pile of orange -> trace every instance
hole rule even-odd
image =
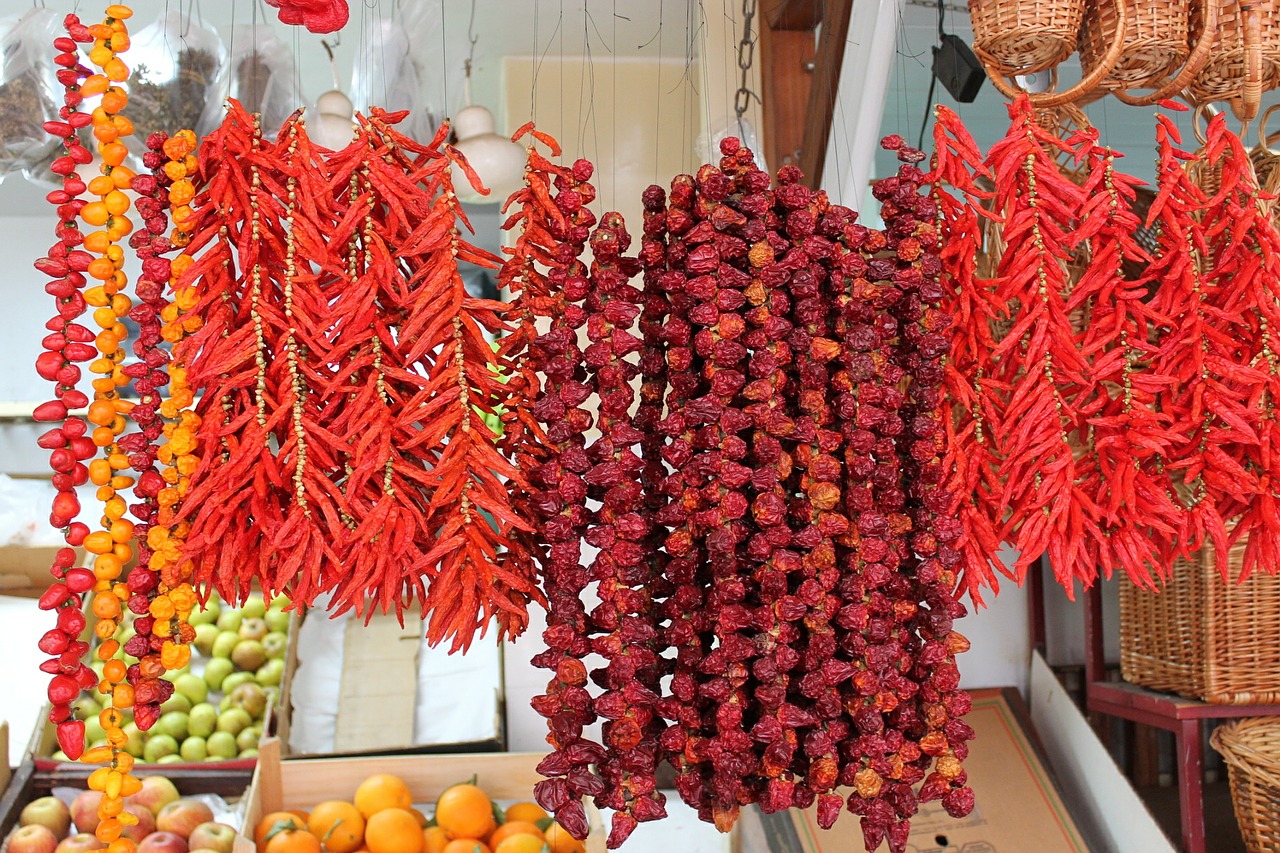
[[[254,838],[259,853],[585,853],[585,846],[553,821],[545,811],[532,802],[517,803],[502,812],[478,786],[467,782],[445,789],[436,803],[434,816],[430,821],[412,806],[413,798],[405,781],[388,773],[371,776],[359,785],[351,801],[325,801],[309,811],[274,812],[264,816],[255,827]]]

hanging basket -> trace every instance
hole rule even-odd
[[[1026,60],[1026,66],[1010,65],[1013,52],[1009,45],[1019,44],[1025,35],[1028,44],[1041,47],[1056,42],[1055,30],[1071,9],[1080,8],[1076,26],[1083,15],[1083,3],[1043,3],[1044,9],[1030,10],[1031,3],[1003,2],[988,3],[984,0],[970,0],[975,32],[974,49],[994,87],[1011,100],[1024,93],[1008,79],[1048,68],[1053,68],[1053,90],[1057,85],[1056,66],[1072,52],[1077,37],[1073,34],[1070,40],[1071,50],[1050,62]],[[1115,25],[1110,43],[1095,66],[1087,70],[1077,84],[1062,92],[1053,91],[1030,94],[1030,101],[1039,108],[1087,102],[1097,96],[1102,82],[1120,59],[1128,26],[1129,13],[1126,0],[1101,0],[1111,4]],[[985,14],[988,19],[985,30],[979,30],[979,17]],[[1004,31],[997,28],[997,19],[1006,21]],[[989,44],[981,42],[979,32],[987,36]],[[1012,20],[1019,15],[1020,24]]]
[[[1218,727],[1211,736],[1210,743],[1221,755],[1228,766],[1230,786],[1236,819],[1248,853],[1280,853],[1280,720],[1267,717],[1243,718]]]
[[[1230,101],[1234,112],[1242,121],[1256,117],[1262,91],[1274,88],[1280,77],[1280,7],[1275,0],[1253,1],[1217,0],[1217,32],[1209,58],[1188,86],[1188,93],[1195,102]],[[1198,38],[1209,26],[1201,9],[1193,9],[1191,24],[1193,34]]]
[[[1259,186],[1265,195],[1275,195],[1277,188],[1280,184],[1280,152],[1271,147],[1267,130],[1269,121],[1273,113],[1280,109],[1280,105],[1273,105],[1266,110],[1259,124],[1257,144],[1250,150],[1249,155]]]
[[[1190,53],[1189,42],[1191,0],[1166,0],[1158,3],[1147,0],[1123,0],[1128,13],[1128,24],[1118,60],[1099,85],[1105,88],[1149,88],[1163,83],[1184,65]],[[1079,41],[1080,61],[1086,74],[1105,60],[1107,48],[1114,39],[1118,23],[1116,5],[1108,0],[1087,0]]]
[[[1068,58],[1076,49],[1078,35],[1084,14],[1085,0],[1066,0],[1051,2],[1040,0],[970,0],[969,4],[974,34],[974,50],[985,62],[988,58],[1001,73],[1007,75],[1026,74],[1056,66]]]

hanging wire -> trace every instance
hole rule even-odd
[[[750,88],[750,72],[754,62],[756,41],[752,34],[752,26],[757,9],[756,0],[743,0],[742,6],[743,16],[742,35],[737,48],[738,67],[740,71],[739,86],[734,96],[734,106],[740,140],[745,139],[744,116],[750,106],[751,100],[761,103],[760,96]]]
[[[929,118],[932,113],[937,81],[937,75],[931,68],[929,87],[925,102],[925,109],[920,128],[916,148],[923,150],[923,142]],[[943,43],[946,33],[944,28],[946,11],[945,0],[937,0],[937,34],[939,46]],[[934,51],[935,57],[939,48],[935,46]]]
[[[659,21],[655,37],[657,41],[656,87],[655,96],[655,114],[654,175],[654,183],[657,184],[659,179],[659,160],[657,140],[658,130],[661,126],[662,106],[662,80],[664,64],[662,35],[663,36],[664,0],[659,0]]]

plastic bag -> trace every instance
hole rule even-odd
[[[404,27],[396,20],[382,19],[363,29],[354,65],[351,92],[351,99],[358,112],[367,115],[371,106],[378,106],[389,111],[410,110],[410,116],[398,126],[399,130],[415,140],[426,141],[433,137],[439,122],[429,102],[411,51],[411,41]]]
[[[214,95],[207,103],[198,133],[202,136],[215,130],[222,122],[224,115],[224,98],[237,99],[249,113],[260,113],[264,135],[273,138],[292,112],[304,104],[301,85],[296,69],[295,59],[290,47],[267,26],[237,25],[230,40],[231,52],[219,75],[214,88]]]
[[[215,30],[192,15],[171,11],[135,34],[127,56],[133,72],[128,84],[129,102],[127,114],[134,124],[135,133],[125,139],[136,155],[145,152],[146,141],[150,134],[161,131],[171,135],[182,129],[197,129],[211,102],[222,102],[217,80],[227,61],[225,49]]]
[[[0,23],[0,162],[0,177],[22,172],[34,178],[49,176],[48,167],[59,154],[58,140],[43,131],[42,122],[58,119],[58,108],[61,103],[61,88],[56,77],[57,66],[52,62],[52,41],[61,33],[60,14],[52,9],[31,9],[19,18],[9,18]]]

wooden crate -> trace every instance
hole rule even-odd
[[[315,608],[294,615],[279,705],[276,709],[274,734],[278,735],[283,756],[291,758],[321,758],[333,756],[353,756],[503,752],[506,747],[504,711],[505,693],[499,670],[498,714],[493,738],[476,741],[415,745],[413,739],[418,697],[418,662],[424,630],[421,620],[407,618],[403,624],[392,614],[374,614],[366,625],[357,617],[348,626],[344,639],[341,687],[337,709],[337,725],[332,752],[320,753],[294,753],[289,744],[293,719],[292,690],[295,673],[300,663],[298,641],[305,620],[329,618],[326,612]]]
[[[306,809],[326,800],[349,800],[361,782],[371,774],[391,773],[406,782],[417,803],[430,804],[448,787],[475,776],[480,787],[495,801],[525,801],[533,799],[533,786],[542,778],[535,768],[544,756],[537,753],[482,753],[443,755],[410,755],[281,760],[279,740],[271,739],[263,742],[253,780],[245,796],[243,833],[250,833],[259,820],[269,812],[299,808]],[[592,830],[586,842],[587,853],[605,853],[605,832],[599,813],[587,804]],[[235,853],[256,853],[254,842],[243,834],[237,840]]]

